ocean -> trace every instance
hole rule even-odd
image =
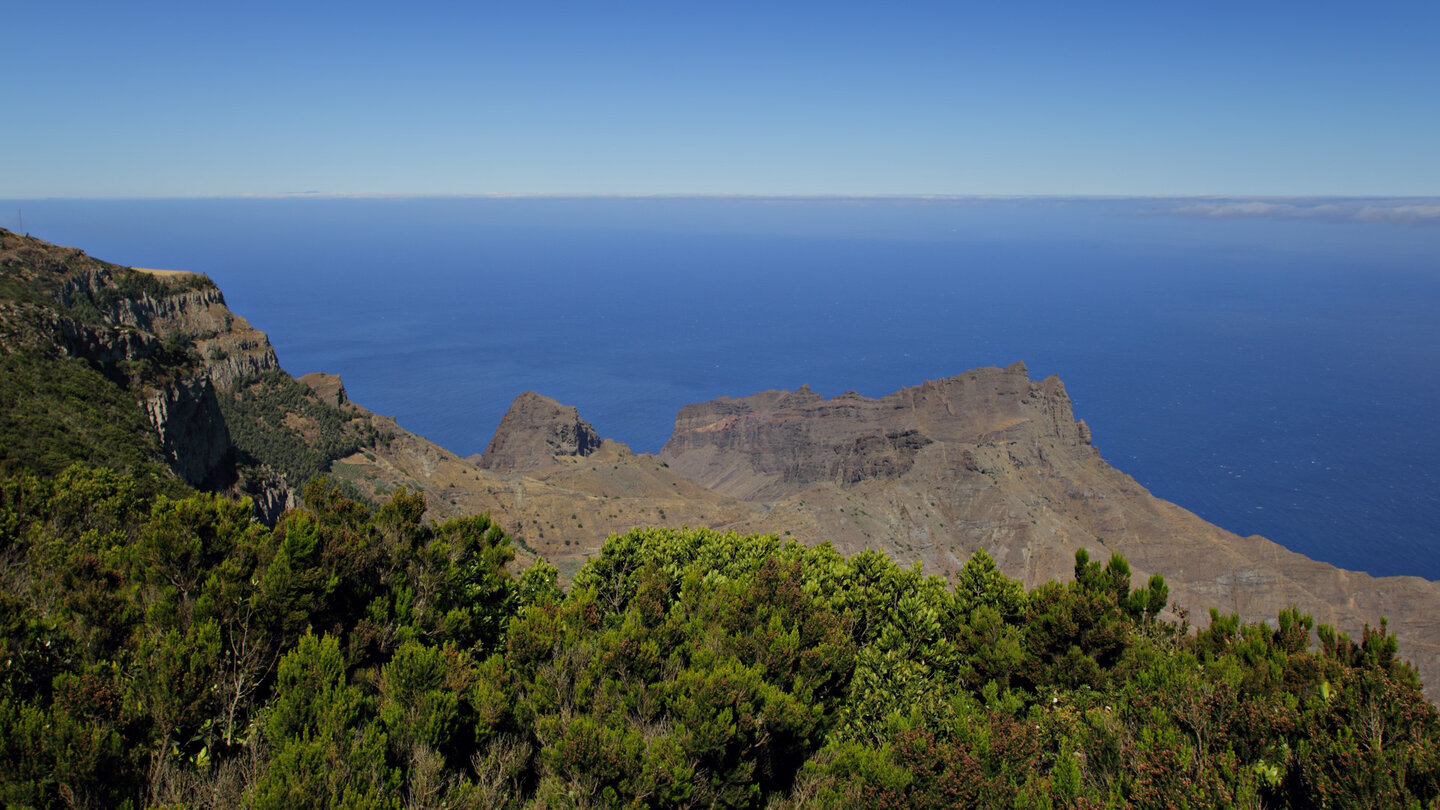
[[[853,390],[872,397],[981,366],[1026,362],[1034,379],[1059,374],[1103,457],[1159,495],[1241,535],[1262,534],[1304,554],[1351,569],[1440,579],[1440,223],[1434,201],[1231,201],[1202,199],[482,198],[0,201],[0,225],[14,229],[21,215],[30,234],[121,264],[202,271],[219,283],[233,309],[269,334],[287,372],[338,372],[354,400],[462,455],[483,451],[511,398],[530,389],[575,406],[603,434],[646,452],[661,448],[683,404],[807,384],[826,396]]]

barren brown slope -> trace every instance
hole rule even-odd
[[[1086,548],[1099,557],[1117,550],[1130,560],[1138,579],[1161,572],[1172,587],[1172,598],[1204,626],[1210,606],[1254,620],[1272,620],[1291,604],[1351,634],[1385,616],[1427,684],[1440,683],[1440,585],[1420,578],[1377,578],[1310,560],[1261,537],[1241,538],[1153,495],[1100,458],[1058,378],[1032,382],[1022,363],[1003,369],[981,369],[902,390],[877,400],[852,393],[826,399],[806,388],[686,406],[677,417],[674,435],[659,455],[633,454],[620,442],[556,442],[594,430],[570,408],[533,394],[518,396],[491,445],[501,456],[464,460],[396,427],[396,440],[369,460],[359,453],[337,469],[374,492],[405,485],[424,489],[437,515],[490,512],[526,546],[571,573],[598,549],[608,535],[638,525],[705,525],[747,532],[775,532],[813,543],[829,541],[848,553],[871,547],[944,576],[956,572],[976,549],[985,548],[1008,574],[1032,585],[1071,575],[1075,549]]]
[[[496,438],[498,447],[508,448],[504,466],[519,464],[524,472],[500,471],[480,467],[481,456],[465,459],[403,429],[388,417],[372,416],[375,425],[392,438],[383,446],[359,452],[333,465],[333,475],[379,497],[401,486],[424,492],[433,518],[489,513],[529,552],[542,556],[558,567],[565,581],[612,535],[640,525],[726,526],[761,515],[765,508],[706,490],[670,470],[653,455],[635,455],[623,444],[606,439],[581,455],[572,447],[547,447],[545,437],[554,436],[558,424],[576,427],[573,409],[557,408],[549,398],[523,395],[517,399]],[[545,414],[561,421],[547,424]]]

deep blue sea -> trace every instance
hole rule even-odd
[[[1155,492],[1242,536],[1257,532],[1313,557],[1375,574],[1440,575],[1440,226],[1395,210],[1375,217],[1360,203],[1249,204],[1157,199],[1003,199],[519,198],[285,199],[0,202],[0,225],[15,228],[20,213],[30,234],[121,264],[204,271],[220,284],[233,308],[269,334],[287,371],[341,373],[352,398],[464,456],[483,450],[513,396],[532,389],[574,405],[602,433],[644,452],[660,449],[682,404],[808,383],[826,396],[853,390],[873,396],[980,366],[1026,361],[1034,378],[1059,374],[1104,457]]]

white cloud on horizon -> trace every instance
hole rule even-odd
[[[1194,202],[1169,209],[1167,213],[1214,218],[1326,219],[1337,221],[1380,222],[1426,225],[1440,225],[1440,201],[1428,200],[1422,202],[1408,200],[1371,200],[1313,201],[1224,200],[1209,202]]]

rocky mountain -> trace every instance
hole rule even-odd
[[[1070,574],[1076,549],[1087,548],[1093,556],[1117,552],[1127,557],[1138,575],[1164,574],[1177,604],[1201,618],[1211,606],[1257,622],[1293,605],[1351,633],[1386,616],[1415,663],[1435,681],[1440,674],[1440,584],[1414,577],[1376,578],[1314,561],[1258,536],[1241,538],[1153,495],[1102,459],[1057,377],[1032,382],[1023,363],[1004,369],[982,369],[912,387],[876,400],[849,393],[827,400],[805,389],[686,406],[677,417],[674,434],[658,456],[673,470],[707,488],[767,507],[765,520],[808,541],[829,540],[846,552],[875,546],[941,574],[953,574],[979,547],[988,551],[1007,573],[1031,586]]]
[[[685,406],[677,416],[673,435],[658,455],[640,454],[599,434],[575,409],[533,392],[518,395],[483,455],[466,460],[349,401],[339,377],[315,373],[298,381],[282,372],[266,337],[226,308],[222,294],[201,275],[147,273],[94,260],[82,253],[0,231],[0,362],[8,363],[4,405],[13,425],[0,421],[0,463],[43,469],[71,459],[113,464],[86,448],[130,443],[133,458],[155,458],[189,484],[250,495],[268,517],[293,502],[295,485],[321,472],[361,493],[381,497],[403,486],[423,492],[434,517],[489,513],[528,551],[545,556],[569,576],[610,536],[637,525],[706,526],[745,532],[773,532],[811,543],[830,542],[846,553],[870,547],[944,577],[955,574],[976,549],[985,549],[1007,574],[1030,586],[1071,575],[1077,548],[1102,558],[1115,551],[1129,559],[1138,583],[1153,572],[1165,575],[1176,608],[1204,626],[1211,607],[1251,620],[1270,620],[1292,605],[1355,636],[1385,616],[1436,700],[1440,687],[1440,584],[1414,577],[1377,578],[1307,559],[1261,537],[1238,537],[1154,496],[1103,459],[1057,378],[1032,381],[1024,365],[974,370],[872,399],[851,392],[827,399],[805,387]],[[73,418],[46,427],[47,414],[73,407],[54,383],[69,374],[112,408],[91,418],[95,430],[74,441]],[[24,433],[55,433],[48,456],[30,446]]]
[[[1104,460],[1058,378],[1032,381],[1024,364],[976,370],[874,399],[849,393],[827,399],[804,387],[686,406],[677,416],[673,435],[658,455],[635,454],[609,439],[583,454],[555,437],[574,436],[577,424],[590,428],[574,410],[532,393],[517,397],[486,453],[469,463],[414,436],[396,440],[372,462],[356,454],[341,465],[359,481],[422,488],[439,514],[488,511],[532,550],[573,572],[610,534],[637,524],[702,525],[742,532],[777,532],[810,543],[829,542],[847,554],[870,547],[939,575],[953,576],[976,550],[985,548],[1007,574],[1030,586],[1071,576],[1077,548],[1101,558],[1117,551],[1130,561],[1137,582],[1160,572],[1170,585],[1174,608],[1206,627],[1210,607],[1253,621],[1274,620],[1280,610],[1294,606],[1354,636],[1385,618],[1428,685],[1440,682],[1440,584],[1415,577],[1374,577],[1310,560],[1262,537],[1239,537],[1155,496]]]
[[[576,408],[562,405],[555,400],[533,392],[526,392],[518,396],[513,406],[505,415],[487,450],[475,462],[483,468],[500,472],[516,472],[538,468],[551,463],[554,458],[563,456],[580,457],[588,456],[600,449],[602,442],[592,425],[580,418]]]

